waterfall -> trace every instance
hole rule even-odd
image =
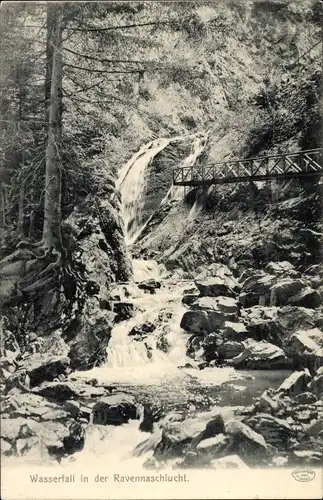
[[[127,246],[133,244],[150,220],[142,221],[142,213],[145,203],[144,194],[146,186],[148,169],[157,154],[166,148],[169,144],[192,138],[193,143],[191,152],[184,160],[180,166],[185,167],[193,166],[205,147],[207,139],[207,133],[193,136],[179,136],[171,138],[161,138],[153,140],[143,146],[120,170],[117,184],[122,196],[122,203],[121,214],[124,221],[125,229],[125,238]],[[171,186],[166,195],[161,202],[161,205],[169,199],[182,199],[184,192],[184,188],[177,186]]]
[[[119,174],[119,179],[117,184],[122,194],[122,215],[125,227],[125,234],[126,244],[130,244],[134,242],[142,230],[141,216],[144,205],[144,199],[142,195],[146,185],[146,173],[147,169],[156,155],[166,147],[170,143],[171,139],[160,138],[152,141],[142,147],[129,161],[121,170]]]
[[[192,151],[183,161],[179,167],[189,167],[194,166],[198,158],[204,150],[207,140],[207,134],[202,136],[197,136],[194,140],[193,144]],[[161,202],[161,206],[162,205],[169,200],[182,199],[184,195],[184,186],[176,186],[172,185],[165,196]]]

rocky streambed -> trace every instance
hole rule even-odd
[[[90,443],[105,457],[110,454],[115,460],[123,438],[122,456],[129,456],[149,468],[214,468],[272,466],[288,466],[303,464],[319,465],[322,458],[323,424],[322,412],[323,364],[322,266],[313,266],[301,275],[287,262],[269,263],[263,271],[247,270],[237,279],[226,266],[213,264],[194,280],[178,282],[154,278],[121,288],[109,297],[105,306],[116,314],[116,325],[112,331],[105,364],[86,372],[73,372],[69,347],[58,332],[43,338],[31,339],[28,350],[22,353],[11,332],[3,326],[1,364],[3,394],[1,412],[1,449],[6,462],[16,462],[20,457],[25,461],[55,463],[82,459]]]

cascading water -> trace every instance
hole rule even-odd
[[[194,166],[198,158],[202,153],[206,145],[207,139],[207,134],[205,135],[196,137],[193,144],[192,152],[185,158],[180,167],[189,167]],[[165,196],[161,202],[161,205],[170,200],[178,199],[182,199],[184,194],[184,187],[172,185]]]
[[[117,185],[122,194],[122,207],[121,214],[123,218],[125,227],[125,234],[126,244],[130,244],[134,242],[140,233],[142,229],[141,215],[144,204],[144,200],[142,195],[146,184],[146,171],[155,156],[169,144],[170,139],[161,138],[152,141],[142,147],[139,152],[135,154],[125,166],[121,169]]]

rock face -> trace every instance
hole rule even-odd
[[[208,310],[198,310],[186,311],[183,316],[181,322],[180,326],[188,332],[203,335],[207,333],[211,333],[221,327],[224,323],[224,313],[210,309]]]
[[[67,370],[70,364],[70,359],[67,357],[35,354],[34,354],[29,356],[18,365],[18,371],[25,372],[29,377],[31,388],[39,385],[45,381],[50,381],[59,376],[67,373]]]
[[[303,371],[297,371],[292,373],[281,385],[278,390],[286,393],[291,396],[296,396],[294,395],[300,394],[306,390],[307,385],[311,379],[311,377],[307,369]]]
[[[111,332],[113,325],[114,315],[111,311],[103,310],[98,308],[97,301],[93,298],[89,298],[85,305],[81,318],[69,327],[65,333],[65,337],[69,343],[70,349],[69,355],[71,362],[71,368],[84,370],[103,363],[106,358],[106,350],[111,336]]]
[[[241,354],[230,360],[230,365],[240,369],[245,368],[258,370],[265,369],[286,369],[291,367],[291,360],[289,360],[282,349],[272,344],[262,341],[259,342],[249,339],[243,343],[245,349]]]
[[[87,369],[102,363],[106,358],[106,352],[114,317],[110,311],[100,309],[99,305],[107,301],[109,283],[116,281],[129,281],[132,276],[132,264],[123,237],[123,223],[119,215],[120,205],[113,179],[107,178],[106,183],[102,186],[96,196],[88,195],[84,201],[76,207],[67,219],[63,223],[63,236],[67,241],[67,246],[73,250],[73,255],[82,267],[87,282],[85,287],[86,297],[82,312],[64,331],[64,335],[70,346],[71,365],[73,369]]]
[[[196,281],[196,285],[202,297],[208,296],[211,297],[226,296],[230,297],[235,296],[235,290],[237,287],[236,282],[229,277],[221,277],[207,278],[204,280]]]

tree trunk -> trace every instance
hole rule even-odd
[[[25,182],[23,179],[21,182],[19,197],[18,219],[17,222],[17,231],[19,236],[24,236],[24,204],[25,186]]]
[[[47,26],[46,49],[46,65],[45,88],[45,116],[46,122],[49,122],[49,108],[50,104],[51,84],[52,73],[53,57],[54,48],[52,43],[54,39],[55,33],[55,28],[57,21],[57,10],[55,5],[47,4]]]
[[[60,99],[62,87],[62,56],[61,52],[62,38],[62,25],[60,19],[56,17],[53,32],[53,51],[51,77],[50,100],[48,115],[49,121],[46,155],[45,193],[44,212],[43,241],[46,248],[60,250],[61,246],[60,230],[61,216],[61,167],[60,160],[61,120]]]

